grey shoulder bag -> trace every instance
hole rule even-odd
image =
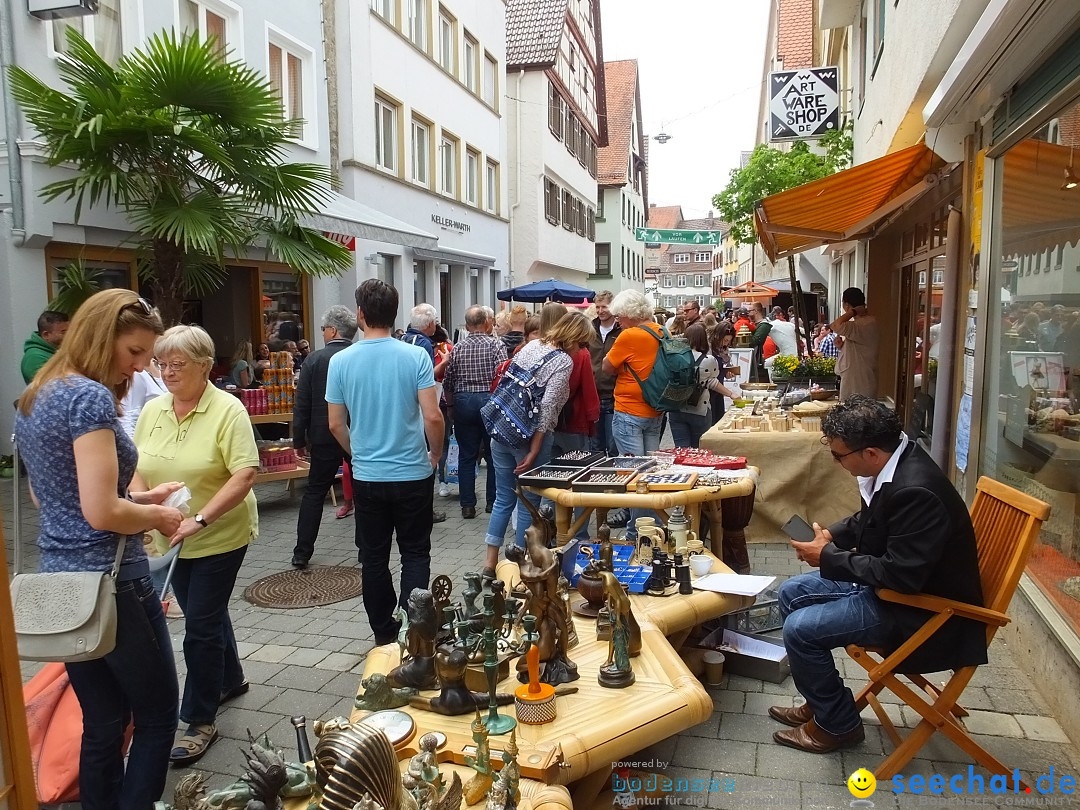
[[[113,566],[110,572],[64,572],[17,574],[10,585],[19,658],[23,660],[53,662],[78,662],[102,658],[115,648],[117,615],[116,604],[116,579],[126,545],[126,537],[120,536]]]

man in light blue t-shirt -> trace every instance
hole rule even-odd
[[[443,420],[438,404],[431,359],[423,349],[394,339],[391,334],[398,307],[397,289],[378,279],[366,280],[357,289],[358,322],[365,335],[361,341],[333,356],[329,364],[326,391],[330,430],[351,457],[358,556],[362,568],[363,600],[377,645],[395,641],[400,625],[392,616],[397,603],[404,607],[413,588],[428,589],[430,574],[430,537],[432,528],[434,471],[443,441]],[[402,565],[399,601],[389,569],[391,542],[395,532]]]

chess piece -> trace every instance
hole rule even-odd
[[[478,803],[486,794],[493,784],[493,768],[490,758],[490,752],[487,729],[478,709],[475,710],[475,718],[472,724],[472,737],[476,746],[476,757],[464,756],[464,763],[476,772],[464,786],[464,795],[466,803],[470,805]]]
[[[408,612],[409,624],[406,639],[406,659],[386,676],[392,685],[400,687],[412,687],[420,690],[437,688],[438,680],[436,676],[434,659],[435,649],[435,639],[439,628],[432,595],[430,591],[417,588],[408,596]]]
[[[634,683],[635,679],[629,658],[640,653],[641,645],[641,637],[640,628],[633,614],[629,599],[613,574],[604,571],[603,576],[607,598],[607,605],[612,625],[612,634],[608,646],[608,658],[600,668],[598,679],[599,685],[611,688],[624,688]]]
[[[386,676],[380,673],[374,673],[369,677],[361,680],[361,685],[364,689],[363,695],[359,694],[353,699],[355,708],[374,712],[408,705],[410,698],[416,694],[417,690],[411,687],[395,688],[391,686]]]

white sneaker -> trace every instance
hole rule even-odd
[[[448,483],[440,483],[438,491],[438,495],[441,497],[450,497],[450,489]]]

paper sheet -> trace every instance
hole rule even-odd
[[[713,592],[737,595],[756,596],[774,582],[775,576],[764,576],[715,573],[693,580],[694,588]]]
[[[748,637],[730,630],[724,629],[723,638],[721,649],[727,649],[756,658],[774,661],[782,660],[786,652],[783,645],[769,643],[761,640]]]

